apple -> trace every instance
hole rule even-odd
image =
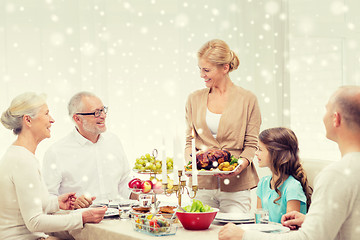
[[[151,190],[153,187],[153,182],[150,180],[145,180],[145,182],[149,182],[151,186]]]
[[[129,187],[130,188],[141,189],[142,182],[141,179],[137,178],[135,178],[131,180],[128,185]]]
[[[153,189],[154,193],[159,194],[163,193],[163,191],[162,182],[160,181],[158,181],[153,184]]]
[[[132,178],[134,179],[130,180],[128,184],[129,188],[132,188],[132,185],[134,181],[139,181],[137,180],[142,181],[138,178]]]
[[[151,182],[149,181],[143,181],[141,187],[143,193],[147,193],[150,192],[151,188],[152,190]]]
[[[141,181],[136,181],[133,183],[133,187],[131,188],[136,189],[141,189],[142,187],[142,181],[140,180]]]

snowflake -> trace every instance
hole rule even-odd
[[[15,10],[15,5],[10,3],[8,3],[5,8],[7,13],[13,13]]]
[[[184,27],[188,25],[189,21],[189,19],[187,15],[183,14],[179,14],[175,19],[175,25],[178,27]]]
[[[64,38],[63,34],[59,33],[55,33],[51,35],[50,38],[51,43],[55,46],[59,46],[63,44],[64,40]]]
[[[270,31],[271,30],[271,26],[269,24],[265,23],[264,25],[263,23],[263,29],[266,31]]]
[[[231,12],[235,12],[238,11],[238,8],[236,4],[231,4],[229,7],[229,8]]]
[[[115,156],[114,155],[110,153],[110,154],[107,155],[107,159],[110,160],[114,160],[115,158]]]
[[[284,109],[283,111],[283,115],[286,116],[290,116],[290,110],[288,109]]]
[[[218,16],[219,14],[219,10],[215,8],[213,10],[212,8],[212,13],[214,16]]]
[[[274,1],[270,1],[266,3],[265,6],[265,10],[268,14],[273,15],[277,14],[278,13],[280,8],[278,3]]]
[[[58,22],[59,21],[59,17],[57,15],[53,15],[52,14],[51,19],[53,22]]]
[[[348,29],[350,30],[354,30],[355,29],[355,25],[353,23],[349,22],[347,25]]]
[[[125,1],[123,5],[125,9],[130,9],[131,7],[130,3],[126,2]]]
[[[91,56],[95,54],[96,52],[96,48],[92,43],[88,42],[87,42],[85,43],[84,43],[80,49],[83,54],[87,56]]]
[[[333,1],[330,7],[330,11],[335,15],[341,15],[347,12],[348,11],[348,7],[341,1]]]
[[[351,173],[351,169],[347,168],[344,170],[344,174],[346,175],[350,175]]]
[[[40,198],[34,198],[34,203],[37,205],[41,205],[41,203],[42,203]]]

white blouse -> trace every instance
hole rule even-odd
[[[58,198],[49,194],[42,179],[39,162],[32,153],[23,147],[11,145],[3,157],[0,161],[0,239],[14,239],[31,240],[47,236],[42,232],[56,232],[77,229],[83,227],[81,212],[62,215],[50,215],[47,213],[53,213],[59,210]]]
[[[218,130],[220,119],[222,115],[223,114],[218,114],[211,112],[207,107],[206,119],[207,125],[211,132],[214,137],[215,138],[216,138]]]

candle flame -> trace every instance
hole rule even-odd
[[[192,129],[192,138],[195,138],[195,131],[196,130]]]

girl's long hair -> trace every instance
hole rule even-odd
[[[294,132],[287,128],[279,127],[281,128],[273,128],[267,129],[261,132],[259,136],[259,140],[265,145],[269,153],[270,157],[271,171],[276,175],[280,176],[278,180],[274,183],[274,187],[279,196],[274,201],[275,205],[281,197],[281,193],[278,188],[286,179],[290,175],[300,182],[307,199],[307,210],[311,203],[312,188],[309,186],[306,174],[300,162],[299,156],[298,141],[296,136]]]

